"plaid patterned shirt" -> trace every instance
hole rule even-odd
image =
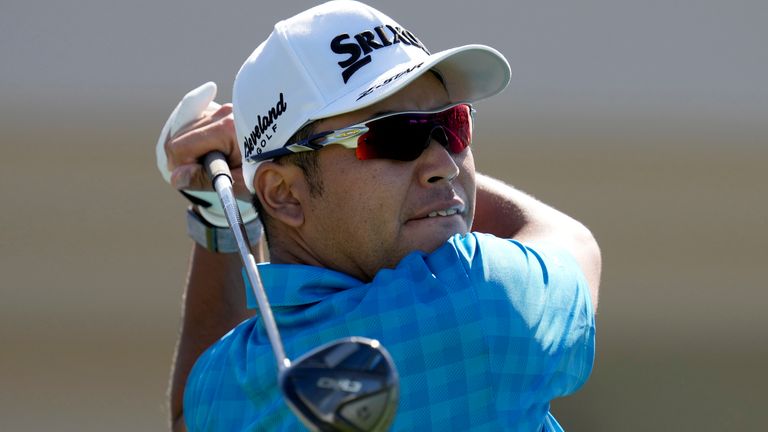
[[[392,431],[438,431],[462,430],[562,431],[549,411],[549,401],[576,391],[590,375],[594,356],[594,319],[587,284],[573,257],[552,245],[531,246],[475,232],[464,237],[457,235],[432,254],[414,252],[405,257],[396,268],[381,270],[370,284],[331,270],[303,265],[262,264],[259,269],[289,358],[295,358],[324,343],[347,336],[363,336],[379,340],[392,355],[400,376],[400,400]],[[276,384],[276,364],[264,329],[258,316],[236,327],[202,355],[190,374],[185,391],[184,414],[190,431],[232,431],[239,430],[282,431],[303,430],[300,424],[285,403]]]

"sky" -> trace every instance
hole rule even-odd
[[[718,120],[731,127],[765,130],[764,121],[768,116],[768,50],[764,49],[768,36],[768,3],[760,0],[733,0],[631,1],[627,0],[475,1],[471,2],[394,0],[371,2],[416,34],[433,52],[468,43],[483,43],[497,48],[508,58],[514,75],[507,92],[487,103],[523,118],[535,118],[544,112],[585,118],[595,122],[601,118],[645,116],[657,120]],[[222,98],[228,99],[236,70],[253,48],[268,35],[274,22],[306,8],[312,2],[205,2],[198,0],[110,2],[83,0],[52,2],[5,0],[0,15],[0,92],[3,111],[23,109],[32,113],[55,114],[73,107],[118,106],[160,110],[195,86],[210,79],[219,83]]]

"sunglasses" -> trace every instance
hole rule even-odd
[[[475,111],[470,104],[458,104],[436,111],[405,112],[386,114],[348,127],[319,133],[298,142],[287,144],[281,148],[253,155],[249,160],[256,162],[298,152],[316,150],[332,144],[340,144],[347,148],[355,149],[358,160],[381,159],[388,159],[400,161],[412,161],[418,158],[429,145],[433,139],[445,147],[450,153],[457,154],[462,152],[470,145],[472,138],[473,118]]]

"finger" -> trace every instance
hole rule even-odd
[[[212,190],[212,186],[210,181],[202,166],[198,164],[186,164],[178,167],[172,171],[170,181],[173,187],[180,190]]]
[[[204,110],[203,110],[197,118],[185,124],[174,133],[171,138],[179,137],[193,130],[207,125],[220,120],[225,117],[232,115],[232,104],[229,103],[222,105],[212,103]]]
[[[161,174],[166,181],[170,182],[170,177],[171,171],[169,168],[170,164],[167,157],[167,149],[171,135],[176,135],[179,129],[185,125],[197,120],[206,109],[210,108],[214,108],[220,106],[214,101],[217,91],[217,85],[213,82],[207,82],[187,93],[176,106],[165,123],[160,133],[155,147],[156,163]]]
[[[211,151],[220,151],[226,155],[229,165],[235,167],[240,166],[240,151],[235,139],[234,121],[230,115],[191,130],[184,134],[169,140],[165,150],[168,158],[169,171],[176,167],[189,164],[198,163],[200,158]]]
[[[240,148],[237,138],[233,112],[233,107],[232,103],[225,103],[214,113],[214,117],[219,118],[225,122],[231,123],[228,127],[230,128],[233,140],[232,143],[232,152],[226,154],[229,167],[239,167],[242,163]]]
[[[201,164],[190,164],[179,167],[172,172],[171,177],[171,185],[175,188],[180,190],[199,191],[209,191],[213,189],[211,181]],[[252,202],[253,196],[247,188],[243,180],[242,171],[241,167],[231,171],[233,182],[233,191],[236,198],[246,202]]]
[[[233,123],[232,104],[228,103],[220,106],[211,104],[201,118],[188,124],[166,142],[167,166],[169,172],[178,164],[188,163],[199,151],[185,157],[177,157],[186,151],[184,146],[188,139],[207,148],[206,141],[199,141],[204,134],[214,138],[219,133],[233,135],[234,126],[229,123]],[[222,147],[214,148],[227,154],[227,159],[230,166],[236,167],[241,164],[239,146],[230,140]]]

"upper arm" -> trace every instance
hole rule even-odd
[[[208,251],[196,244],[194,250],[184,299],[182,325],[176,349],[171,382],[170,395],[171,419],[173,430],[185,430],[183,400],[189,374],[195,363],[203,352],[225,334],[242,321],[252,316],[254,312],[246,308],[244,285],[240,273],[240,262],[237,254],[218,254]]]
[[[498,376],[499,385],[504,388],[524,380],[527,393],[533,400],[547,401],[573,392],[587,380],[592,368],[594,357],[594,311],[584,273],[570,251],[553,242],[525,243],[476,234],[479,244],[471,266],[470,276],[478,285],[476,292],[483,315],[484,331],[487,337],[494,371]]]
[[[172,431],[175,432],[187,432],[187,429],[184,420],[183,413],[179,413],[179,416],[173,419],[172,424]]]

